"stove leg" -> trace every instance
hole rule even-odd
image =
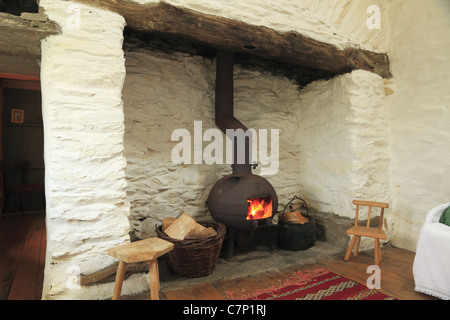
[[[227,255],[226,260],[231,261],[233,260],[234,256],[235,237],[235,230],[231,229],[229,229],[228,232],[228,237],[227,244],[228,242]]]

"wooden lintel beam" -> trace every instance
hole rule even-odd
[[[207,14],[161,2],[157,4],[144,5],[128,0],[75,0],[75,1],[104,8],[121,14],[126,20],[128,27],[139,30],[184,38],[196,43],[224,50],[245,53],[279,61],[297,66],[307,67],[339,74],[358,69],[362,69],[376,73],[385,78],[390,78],[389,63],[387,55],[353,48],[342,50],[333,45],[315,40],[295,32],[280,33],[266,27],[247,24],[243,22]]]

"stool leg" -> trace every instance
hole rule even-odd
[[[381,249],[381,248],[380,244],[379,239],[376,239],[378,250],[378,256],[379,262],[382,262]]]
[[[115,283],[112,300],[119,300],[121,295],[122,286],[124,278],[126,268],[126,264],[124,261],[120,260],[117,271],[116,276]]]
[[[380,262],[380,255],[381,257],[380,248],[380,244],[378,239],[375,239],[375,248],[374,252],[375,258],[375,265],[379,266]]]
[[[346,260],[344,261],[348,261],[350,257],[352,250],[356,240],[356,236],[353,236],[350,243],[344,259]]]
[[[360,244],[361,236],[357,236],[354,250],[354,255],[356,258],[359,252],[359,248]]]
[[[159,300],[160,283],[159,280],[159,270],[158,263],[157,259],[154,259],[150,261],[149,266],[149,278],[150,286],[151,300]]]

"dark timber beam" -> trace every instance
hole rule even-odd
[[[180,37],[199,44],[223,50],[245,53],[294,65],[340,74],[356,69],[361,69],[373,72],[385,78],[390,78],[389,61],[387,55],[353,48],[341,50],[333,45],[312,39],[295,32],[280,33],[266,27],[251,25],[238,21],[203,13],[189,9],[173,6],[163,2],[150,5],[143,5],[127,0],[74,0],[78,2],[99,7],[118,13],[124,17],[128,27],[138,30],[157,33],[173,37]]]

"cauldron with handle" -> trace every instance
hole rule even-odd
[[[280,218],[278,223],[280,227],[279,234],[279,247],[286,250],[297,251],[306,250],[313,246],[314,246],[316,238],[316,225],[313,217],[309,215],[308,208],[304,200],[294,195],[294,198],[286,205]],[[293,212],[299,212],[303,218],[306,218],[304,223],[288,221],[281,218],[285,213],[287,208],[294,200],[298,200],[302,202],[299,207],[299,208]],[[301,213],[302,208],[306,208],[306,214]],[[290,209],[291,213],[294,210],[291,204]]]

